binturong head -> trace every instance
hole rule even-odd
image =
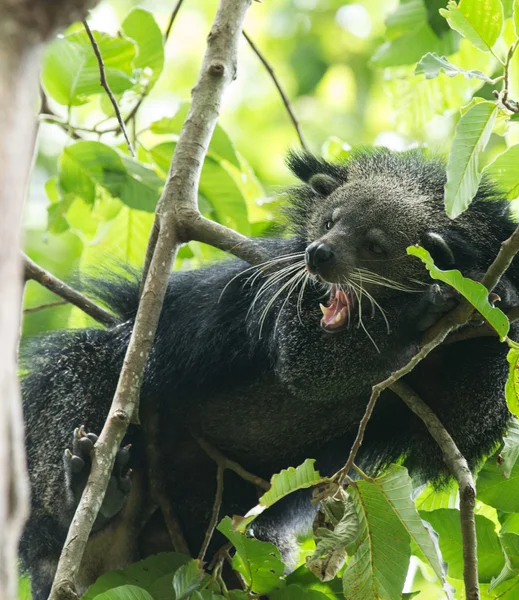
[[[454,221],[446,215],[444,205],[445,166],[443,159],[427,157],[423,150],[415,150],[401,153],[380,149],[354,151],[346,163],[332,164],[308,154],[291,153],[288,158],[289,168],[304,183],[289,190],[289,205],[285,211],[293,232],[307,244],[305,256],[306,268],[317,279],[330,285],[330,297],[327,306],[322,306],[323,316],[321,324],[326,331],[337,331],[344,326],[362,298],[380,303],[399,294],[419,292],[431,281],[423,265],[417,258],[407,255],[406,248],[415,244],[425,247],[431,254],[437,266],[443,269],[458,269],[467,274],[486,269],[498,251],[500,242],[508,236],[513,228],[508,212],[508,203],[491,182],[484,180],[471,207]]]

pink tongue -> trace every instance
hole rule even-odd
[[[334,296],[333,294],[327,306],[320,305],[323,316],[321,320],[321,325],[329,329],[341,328],[345,324],[349,311],[349,303],[347,295],[342,290],[336,290]]]

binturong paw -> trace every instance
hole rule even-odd
[[[73,431],[71,450],[67,448],[63,456],[65,476],[69,492],[73,497],[74,507],[78,504],[90,474],[92,462],[92,455],[98,436],[92,433],[87,433],[83,425]],[[118,450],[106,493],[96,521],[96,528],[102,526],[120,512],[124,505],[131,488],[131,471],[128,467],[131,445],[127,445]]]
[[[416,322],[416,329],[419,331],[425,331],[431,327],[441,319],[444,315],[452,310],[458,303],[461,298],[460,294],[453,287],[437,284],[432,284],[427,289],[420,301],[418,308]]]

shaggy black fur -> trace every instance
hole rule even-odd
[[[406,246],[422,242],[440,262],[453,254],[456,268],[473,277],[481,276],[513,228],[506,202],[490,182],[484,181],[471,208],[455,221],[448,220],[443,207],[444,166],[440,160],[425,158],[421,152],[399,153],[381,151],[356,153],[346,165],[332,165],[309,155],[290,155],[289,165],[304,184],[289,191],[287,214],[295,237],[263,242],[273,257],[296,254],[292,259],[275,263],[275,270],[302,259],[307,243],[321,240],[334,249],[336,259],[332,271],[319,273],[329,281],[359,281],[359,267],[414,290],[396,290],[368,282],[363,285],[384,311],[384,315],[365,298],[351,312],[349,325],[331,336],[320,328],[320,304],[330,288],[314,281],[295,287],[285,303],[290,286],[273,298],[290,277],[282,277],[256,297],[268,278],[237,259],[194,271],[175,273],[171,279],[141,395],[141,408],[158,414],[164,482],[193,552],[198,552],[211,510],[215,484],[215,466],[189,435],[192,428],[246,468],[266,478],[283,468],[314,456],[323,473],[330,473],[344,464],[372,385],[406,363],[416,350],[421,334],[419,323],[431,312],[430,281],[420,261],[405,254]],[[30,341],[23,357],[29,372],[23,381],[28,456],[32,490],[32,511],[22,543],[22,556],[32,575],[34,600],[45,599],[77,499],[70,489],[74,474],[63,463],[64,449],[71,448],[73,429],[84,424],[87,431],[99,434],[112,399],[137,307],[138,281],[113,277],[94,284],[93,291],[126,322],[111,330],[91,329],[55,332]],[[436,412],[473,466],[500,441],[509,417],[502,390],[507,376],[506,349],[496,339],[482,338],[440,348],[406,379]],[[140,520],[149,507],[146,483],[146,460],[141,432],[132,426],[126,439],[133,443],[130,463],[138,477],[128,500],[135,514],[116,517],[92,536],[81,579],[83,588],[102,572],[164,547],[160,515],[154,515],[144,527]],[[371,472],[402,457],[417,479],[441,481],[446,475],[441,453],[421,423],[391,391],[380,398],[359,456],[361,466]],[[313,511],[306,493],[287,499],[256,521],[254,535],[277,542],[288,560],[295,534],[311,522]],[[255,491],[230,472],[226,476],[223,514],[242,513],[255,504]],[[518,301],[519,275],[516,262],[497,290],[505,307]],[[334,189],[326,198],[312,187],[312,177],[321,174]]]

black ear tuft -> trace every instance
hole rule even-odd
[[[454,253],[448,243],[442,235],[436,232],[428,231],[423,236],[422,241],[422,245],[431,255],[437,267],[444,269],[452,268],[455,265],[456,261]]]
[[[319,173],[310,177],[308,183],[314,192],[321,196],[328,196],[336,189],[340,186],[340,182],[333,177],[329,175],[323,173]]]
[[[313,155],[307,152],[302,152],[290,151],[287,156],[286,162],[291,171],[301,180],[305,183],[309,183],[312,178],[317,175],[325,175],[336,181],[334,189],[347,181],[347,167],[344,165],[332,164],[322,159],[319,159]]]

